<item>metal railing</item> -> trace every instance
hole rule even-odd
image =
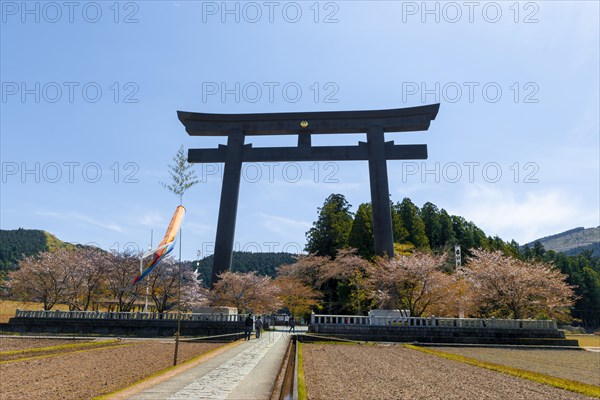
[[[451,318],[427,317],[393,317],[346,315],[327,315],[311,314],[311,324],[335,325],[382,326],[415,327],[445,327],[450,328],[457,327],[507,329],[521,329],[556,330],[557,326],[556,321],[551,320],[509,319],[499,319],[489,318],[485,319],[467,318]]]

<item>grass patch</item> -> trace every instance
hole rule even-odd
[[[10,300],[0,300],[0,323],[7,323],[9,319],[15,317],[17,309],[21,310],[34,311],[39,311],[43,310],[43,303],[39,302],[14,301]],[[55,304],[51,311],[59,310],[60,311],[70,311],[68,304]],[[102,311],[106,311],[106,307],[100,307],[99,310]]]
[[[80,343],[60,345],[45,347],[24,349],[8,351],[0,352],[0,357],[4,356],[8,356],[22,354],[27,354],[48,352],[52,352],[71,349],[75,349],[88,347],[101,346],[116,343],[119,341],[117,340],[105,340],[101,341]]]
[[[578,342],[580,347],[600,347],[600,336],[596,335],[584,334],[581,334],[577,335],[566,335],[566,339],[575,340],[579,341]]]
[[[43,310],[43,304],[38,302],[24,302],[18,301],[2,300],[0,303],[0,323],[7,323],[9,319],[15,317],[16,311],[17,309],[24,310],[29,310],[33,311],[38,310]],[[62,311],[68,311],[69,309],[68,305],[64,304],[57,304],[52,308]]]
[[[593,397],[600,398],[600,387],[584,383],[555,377],[530,371],[482,361],[476,359],[432,349],[424,348],[412,345],[404,345],[404,347],[410,349],[456,361],[502,373],[520,378],[527,379],[539,383],[582,394]]]
[[[302,349],[302,343],[298,341],[297,342],[298,368],[298,377],[297,375],[298,383],[298,400],[307,400],[306,386],[303,366]]]

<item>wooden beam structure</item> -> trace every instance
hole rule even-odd
[[[394,257],[392,225],[387,170],[387,160],[427,159],[427,148],[426,144],[397,145],[392,141],[385,142],[385,132],[425,131],[436,117],[439,109],[439,104],[425,106],[384,110],[328,112],[244,114],[209,114],[178,111],[178,116],[190,136],[228,136],[227,144],[210,149],[188,149],[188,159],[189,163],[210,163],[223,162],[225,166],[221,195],[212,272],[212,285],[216,282],[218,275],[230,268],[233,249],[241,173],[243,162],[317,161],[347,161],[366,160],[369,165],[370,186],[373,215],[374,245],[376,254]],[[312,146],[311,134],[348,134],[365,132],[367,141],[354,146]],[[255,135],[298,135],[298,147],[255,147],[245,143],[245,137]]]

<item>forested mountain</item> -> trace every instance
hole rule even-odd
[[[294,255],[290,253],[262,253],[240,252],[233,252],[231,272],[248,272],[255,271],[259,274],[268,276],[275,277],[277,268],[281,265],[294,263],[296,259]],[[210,282],[212,265],[213,261],[212,255],[195,262],[185,262],[185,265],[195,270],[198,270],[199,276],[205,286]]]
[[[20,228],[16,230],[0,230],[0,273],[7,271],[17,269],[19,260],[28,256],[47,251],[52,251],[61,247],[68,247],[72,245],[61,241],[53,235],[43,230],[34,230]]]
[[[600,225],[599,227],[587,229],[580,227],[557,234],[538,239],[525,245],[529,247],[533,247],[535,242],[540,242],[546,251],[550,250],[563,253],[567,255],[576,255],[588,250],[592,250],[592,255],[597,257],[600,256]]]

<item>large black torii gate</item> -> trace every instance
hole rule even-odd
[[[234,244],[234,237],[242,166],[242,162],[319,161],[337,161],[368,160],[373,218],[374,244],[376,254],[394,256],[391,214],[386,160],[427,159],[427,144],[395,145],[393,141],[385,142],[384,132],[426,131],[439,111],[439,103],[417,107],[383,110],[360,111],[244,114],[211,114],[178,111],[178,117],[190,136],[228,136],[227,144],[211,149],[188,149],[188,159],[189,163],[208,163],[225,162],[211,279],[215,283],[219,274],[230,268]],[[367,142],[359,142],[357,146],[311,146],[311,134],[345,134],[366,132]],[[245,144],[245,137],[253,135],[298,135],[298,147],[265,147],[255,148],[250,144]]]

